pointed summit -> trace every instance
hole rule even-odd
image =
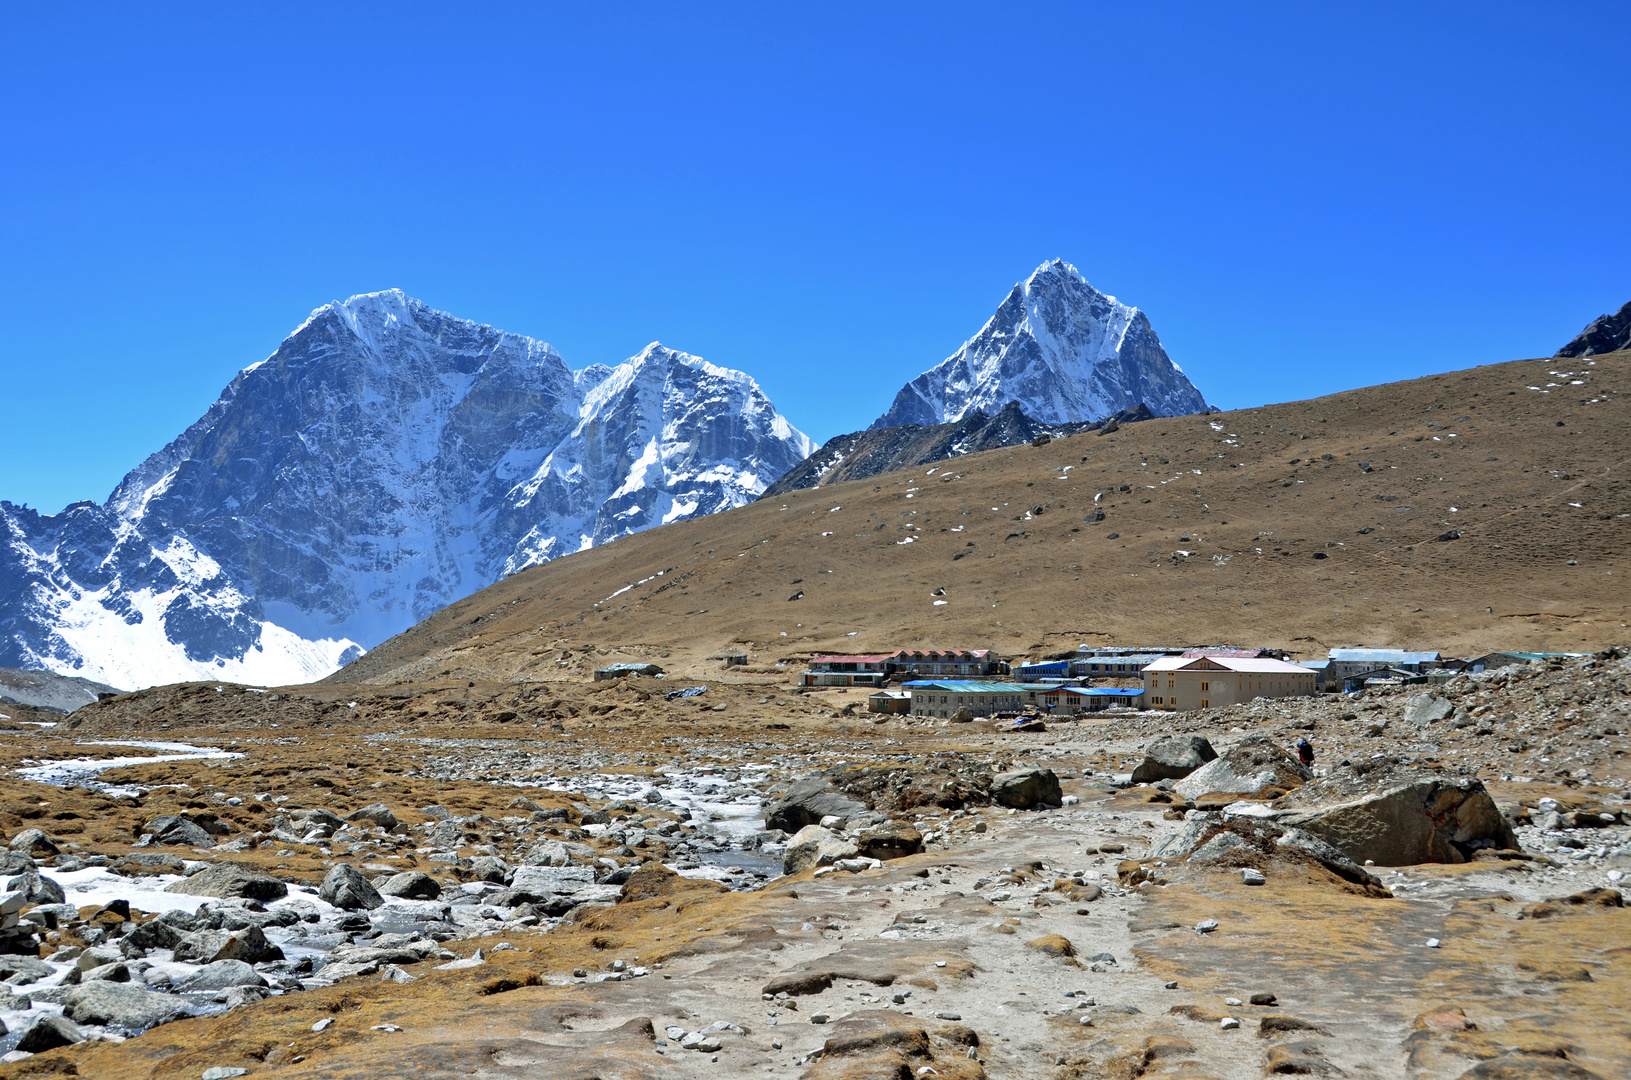
[[[872,425],[873,430],[908,424],[938,424],[959,421],[976,410],[989,416],[1016,400],[1028,416],[1045,423],[1071,423],[1097,420],[1142,403],[1158,416],[1202,412],[1207,406],[1201,394],[1168,356],[1143,313],[1093,288],[1075,267],[1056,258],[1039,266],[1024,283],[1016,284],[990,320],[958,352],[903,387],[889,410]]]

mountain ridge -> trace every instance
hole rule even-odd
[[[506,573],[646,527],[747,502],[815,447],[775,409],[753,378],[655,343],[618,365],[590,365],[574,373],[548,343],[457,318],[394,289],[320,306],[264,360],[240,370],[200,419],[129,472],[104,504],[78,503],[50,517],[0,501],[0,663],[80,674],[122,687],[211,676],[265,684],[318,678],[380,641]]]

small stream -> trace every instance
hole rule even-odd
[[[157,755],[46,760],[35,765],[18,769],[17,774],[23,779],[63,787],[84,786],[113,797],[138,795],[147,789],[141,786],[110,784],[96,779],[103,772],[110,769],[141,764],[196,760],[229,760],[244,757],[242,753],[175,742],[131,740],[105,740],[77,744],[83,746],[124,746],[166,751]]]

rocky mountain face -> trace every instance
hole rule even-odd
[[[911,424],[935,425],[958,421],[975,411],[996,415],[1008,402],[1017,401],[1025,414],[1044,425],[1093,421],[1142,404],[1158,417],[1196,413],[1208,408],[1201,394],[1166,353],[1144,313],[1094,289],[1075,267],[1056,259],[1039,267],[1025,282],[1016,285],[986,325],[955,354],[901,388],[889,410],[870,426],[874,430]]]
[[[51,517],[0,501],[0,663],[79,675],[124,688],[205,677],[268,684],[315,680],[432,612],[516,570],[653,526],[744,504],[811,452],[814,444],[782,418],[752,378],[654,343],[623,364],[572,371],[551,345],[456,318],[392,290],[321,307],[267,359],[242,371],[200,421],[129,474],[105,504],[79,503]]]
[[[1595,320],[1579,335],[1556,353],[1558,357],[1575,358],[1631,349],[1631,302],[1627,302],[1616,313],[1603,315]]]
[[[1017,402],[1011,402],[993,417],[974,411],[952,423],[936,425],[912,424],[835,436],[767,489],[760,498],[771,498],[795,490],[860,479],[982,451],[1031,442],[1043,436],[1055,437],[1091,430],[1153,418],[1153,414],[1141,404],[1104,420],[1071,424],[1043,424],[1026,415]]]

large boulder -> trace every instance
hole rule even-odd
[[[1000,773],[993,778],[992,791],[995,801],[1000,805],[1016,809],[1030,809],[1043,806],[1056,807],[1062,805],[1062,791],[1056,774],[1051,769],[1025,769]]]
[[[388,832],[396,828],[400,822],[389,807],[382,803],[376,803],[362,808],[346,816],[345,820],[349,822],[367,821],[379,826]]]
[[[345,910],[374,909],[383,905],[384,901],[379,893],[363,874],[347,863],[336,864],[327,874],[320,885],[320,896],[326,902]]]
[[[379,895],[416,900],[432,900],[439,897],[441,888],[438,882],[425,873],[417,871],[408,871],[395,874],[378,886]]]
[[[34,857],[53,857],[59,853],[59,849],[41,829],[30,828],[17,833],[11,840],[9,846],[11,851]]]
[[[795,834],[807,826],[816,825],[826,816],[835,816],[845,820],[865,814],[868,809],[866,805],[838,791],[828,779],[817,776],[802,779],[796,782],[785,795],[768,809],[766,815],[766,828]]]
[[[248,963],[235,959],[222,959],[208,964],[189,974],[175,984],[175,990],[184,993],[215,992],[241,986],[268,986],[267,981]]]
[[[1260,797],[1280,794],[1299,787],[1312,778],[1312,772],[1289,753],[1265,737],[1250,736],[1175,784],[1174,790],[1187,799],[1194,800],[1208,794],[1218,793]]]
[[[897,859],[920,853],[924,850],[923,837],[920,831],[912,825],[895,821],[888,821],[856,830],[852,835],[853,841],[862,856],[883,860]]]
[[[596,850],[588,845],[555,840],[544,840],[532,846],[523,858],[524,865],[541,866],[565,866],[590,862],[597,854]]]
[[[214,864],[183,880],[166,887],[165,892],[224,898],[238,898],[265,901],[286,897],[288,891],[285,883],[276,878],[239,863],[223,862]]]
[[[1407,702],[1404,716],[1405,722],[1421,727],[1447,719],[1454,714],[1454,706],[1449,700],[1435,695],[1423,693],[1410,697]]]
[[[784,873],[794,874],[820,866],[830,865],[841,859],[855,858],[860,852],[855,844],[818,825],[807,825],[799,830],[789,841],[784,858]]]
[[[284,959],[284,955],[281,949],[269,941],[259,927],[252,926],[246,929],[230,932],[219,930],[201,930],[183,935],[174,945],[174,959],[183,962],[208,964],[222,960],[237,960],[252,964]]]
[[[1184,778],[1218,757],[1216,751],[1205,737],[1198,735],[1184,735],[1158,739],[1146,749],[1144,760],[1134,769],[1131,779],[1135,783],[1151,783],[1166,779],[1176,780]]]
[[[36,873],[30,873],[8,879],[5,887],[7,891],[15,891],[23,893],[29,905],[44,905],[61,904],[65,902],[66,895],[61,885],[55,880]]]
[[[151,833],[157,843],[168,845],[181,845],[199,848],[214,846],[215,840],[200,824],[183,815],[164,815],[146,823],[144,831]]]
[[[1340,798],[1344,792],[1312,787],[1298,794],[1292,813],[1280,816],[1280,823],[1313,834],[1356,862],[1372,861],[1383,866],[1465,862],[1480,848],[1514,849],[1519,846],[1513,832],[1482,783],[1474,777],[1451,776],[1418,770],[1392,776],[1374,793],[1319,805],[1322,796]]]
[[[131,1032],[138,1032],[189,1015],[185,1003],[174,997],[129,983],[95,982],[82,985],[68,994],[63,1003],[63,1013],[68,1019],[80,1024],[112,1027]]]
[[[516,868],[511,884],[511,890],[539,896],[574,893],[594,883],[594,872],[591,866],[523,866]]]
[[[53,1014],[38,1016],[24,1031],[13,1049],[27,1053],[35,1054],[85,1041],[87,1036],[79,1027],[65,1017]]]

